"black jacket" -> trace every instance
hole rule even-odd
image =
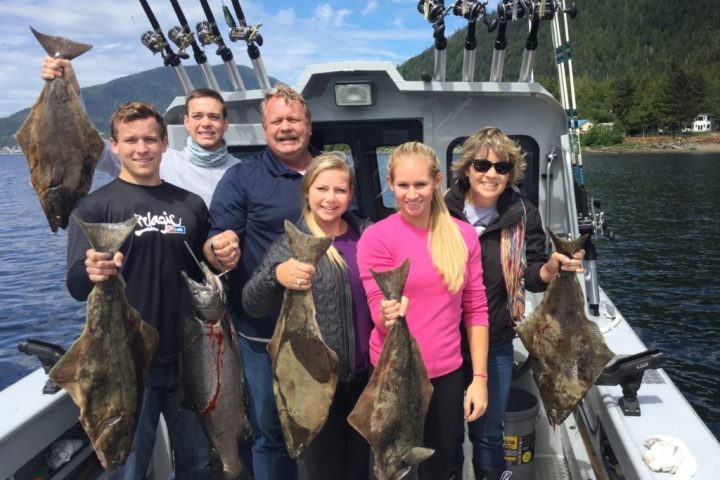
[[[325,343],[337,353],[339,362],[339,382],[348,382],[355,374],[355,337],[352,306],[352,295],[347,270],[338,268],[331,262],[327,256],[323,256],[318,263],[312,282],[312,290],[316,313],[316,318]],[[244,310],[250,316],[261,317],[277,311],[282,303],[285,289],[276,279],[276,266],[292,257],[287,235],[283,234],[272,244],[260,264],[246,284],[242,293],[242,302]],[[343,217],[357,233],[361,235],[370,222],[347,212]],[[300,230],[309,234],[310,230],[302,219],[297,225]]]
[[[522,198],[519,193],[508,187],[499,197],[496,209],[499,216],[480,236],[483,276],[488,304],[490,339],[491,345],[513,338],[515,334],[507,305],[507,296],[501,263],[500,236],[502,228],[515,224],[523,216],[523,203],[527,212],[526,235],[526,250],[527,268],[525,274],[525,289],[532,292],[545,291],[548,285],[540,278],[539,270],[548,259],[545,247],[545,236],[540,215],[536,207],[530,202]],[[467,221],[463,212],[465,193],[457,183],[452,185],[445,197],[446,205],[454,217]]]

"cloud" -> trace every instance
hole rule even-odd
[[[375,0],[370,0],[369,2],[368,0],[366,7],[362,10],[361,15],[364,17],[368,15],[377,9],[379,5],[379,2]]]
[[[335,9],[327,3],[323,3],[316,8],[314,15],[315,19],[322,25],[329,25],[338,28],[343,27],[344,19],[350,15],[353,11],[346,9]]]

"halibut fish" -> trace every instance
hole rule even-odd
[[[321,430],[327,420],[330,406],[334,397],[338,380],[338,355],[325,344],[315,317],[315,308],[311,291],[286,290],[280,314],[272,337],[267,347],[272,364],[274,394],[287,449],[292,458],[297,458]],[[318,238],[301,232],[290,222],[286,220],[285,227],[293,257],[300,262],[316,265],[333,242],[332,236]]]
[[[182,276],[190,290],[193,312],[184,321],[180,361],[184,400],[196,413],[213,449],[213,462],[214,478],[226,480],[234,479],[249,480],[253,478],[239,457],[239,444],[250,435],[251,429],[245,409],[244,370],[238,344],[238,338],[225,303],[225,293],[220,278],[211,272],[204,262],[201,266],[204,276],[204,282],[195,282],[183,271]]]
[[[551,282],[541,302],[524,321],[514,327],[529,353],[530,366],[551,426],[560,425],[577,406],[600,375],[607,364],[615,355],[607,346],[597,324],[586,318],[584,295],[575,273],[561,271]],[[583,248],[587,234],[573,241],[564,241],[548,230],[556,251],[572,258],[573,254]]]
[[[435,450],[422,447],[424,423],[433,389],[417,344],[410,333],[405,317],[399,317],[390,329],[377,364],[369,381],[347,421],[368,441],[374,456],[374,470],[378,480],[395,480],[407,477],[418,464],[431,456]],[[400,301],[409,269],[409,259],[394,270],[380,273],[370,270],[385,298]]]
[[[128,304],[125,292],[125,283],[122,275],[118,274],[96,284],[88,297],[86,323],[84,330],[81,335],[50,371],[49,376],[54,382],[66,390],[80,410],[80,421],[88,436],[103,467],[111,474],[119,464],[124,464],[131,450],[144,393],[144,376],[152,360],[158,341],[158,333],[154,327],[142,320],[138,312]],[[115,224],[100,223],[96,224],[85,223],[75,218],[91,245],[96,251],[108,253],[111,259],[136,226],[137,218]]]
[[[97,162],[105,147],[104,142],[83,108],[71,84],[63,76],[46,82],[30,113],[16,135],[17,141],[27,160],[31,175],[31,182],[53,232],[67,227],[70,214],[77,200],[86,195],[90,189]],[[92,45],[77,43],[65,38],[45,35],[30,28],[49,56],[71,60],[91,49]]]

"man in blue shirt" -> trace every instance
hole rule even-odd
[[[245,382],[249,403],[249,414],[253,432],[252,462],[255,478],[259,480],[289,480],[297,478],[297,466],[287,452],[273,394],[271,363],[266,347],[273,333],[279,310],[265,318],[252,318],[243,311],[241,300],[242,288],[261,261],[268,248],[284,231],[284,223],[286,219],[294,223],[300,218],[302,206],[300,188],[302,177],[315,152],[310,148],[311,116],[307,104],[301,95],[285,85],[279,85],[267,94],[260,108],[263,129],[267,147],[255,157],[231,167],[217,185],[210,207],[211,227],[204,248],[205,257],[217,270],[224,271],[237,267],[230,275],[230,309],[240,336],[240,347],[245,369]],[[306,272],[296,272],[304,277]]]

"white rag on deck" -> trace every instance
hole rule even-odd
[[[648,450],[643,453],[642,458],[652,471],[659,472],[673,473],[676,480],[690,480],[696,472],[697,468],[697,464],[696,459],[684,443],[677,438],[667,435],[662,435],[658,434],[649,437],[645,440],[644,445]]]

